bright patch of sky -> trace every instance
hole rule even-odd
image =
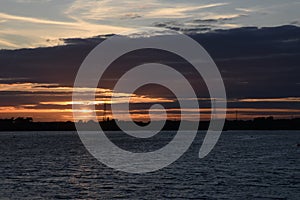
[[[135,0],[125,0],[121,1],[111,0],[87,0],[85,1],[77,0],[3,0],[0,3],[0,49],[30,48],[44,46],[52,46],[62,44],[61,38],[88,37],[105,34],[114,33],[119,33],[133,28],[155,26],[159,24],[168,27],[178,27],[196,30],[200,27],[208,27],[212,29],[223,29],[240,27],[245,26],[275,26],[287,24],[300,25],[300,2],[293,0],[254,0],[250,1],[232,0],[223,1],[211,0],[189,0],[185,1],[173,0],[149,0],[145,1]]]

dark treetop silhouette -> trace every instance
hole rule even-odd
[[[255,118],[252,120],[226,120],[224,130],[300,130],[300,118],[288,119],[274,119],[273,117],[269,117],[265,118],[261,117],[262,118]],[[31,117],[25,118],[17,117],[19,118],[4,119],[0,119],[0,131],[76,131],[75,123],[70,121],[64,122],[33,122],[33,119]],[[99,122],[103,130],[114,131],[120,130],[116,124],[114,120],[107,120]],[[177,129],[181,121],[175,121],[167,120],[163,129],[164,130],[177,130]],[[201,121],[199,124],[199,130],[207,130],[210,121]],[[88,123],[98,123],[93,121],[89,121],[87,122],[76,122],[83,126],[88,128]],[[141,126],[145,126],[148,124],[145,122],[135,122]],[[126,123],[125,121],[121,123]]]

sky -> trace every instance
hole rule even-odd
[[[235,119],[237,111],[240,119],[251,119],[255,117],[266,117],[271,115],[280,118],[300,117],[300,82],[299,78],[300,48],[300,1],[259,0],[245,1],[236,0],[222,1],[208,1],[190,0],[184,1],[172,0],[151,0],[144,2],[129,0],[120,1],[106,0],[89,1],[63,0],[59,1],[49,0],[2,0],[0,4],[0,114],[0,118],[20,117],[32,117],[37,121],[72,121],[71,98],[73,83],[80,65],[89,52],[111,34],[116,34],[136,28],[145,27],[161,27],[182,32],[190,36],[204,47],[215,61],[223,77],[228,97],[228,118]],[[154,103],[162,103],[171,114],[171,119],[178,119],[179,115],[176,99],[169,93],[162,88],[153,86],[143,88],[132,96],[132,117],[137,120],[148,119],[147,109]],[[155,52],[137,52],[129,58],[121,58],[115,65],[109,76],[115,75],[127,67],[137,63],[159,61],[166,58],[165,63],[182,68],[183,72],[188,72],[188,64],[169,55],[159,54]],[[108,98],[112,91],[109,88],[112,83],[108,82],[98,90],[96,101],[90,104],[96,107],[100,119],[103,112],[103,103],[121,103],[128,94],[120,92],[118,102],[109,102]],[[196,88],[202,117],[208,119],[210,115],[210,101],[206,88],[202,85]],[[199,110],[188,109],[184,111],[190,113],[190,120]],[[160,119],[161,112],[156,110],[156,119]],[[88,114],[83,108],[83,116]]]
[[[189,0],[185,1],[173,0],[150,0],[142,2],[134,0],[114,1],[116,0],[89,0],[85,1],[77,0],[1,0],[0,5],[0,48],[10,49],[23,48],[29,48],[43,46],[51,46],[62,44],[61,38],[88,37],[104,34],[122,32],[133,28],[142,27],[156,26],[162,23],[171,26],[178,26],[182,29],[203,26],[214,28],[235,28],[245,26],[255,26],[259,27],[289,24],[299,24],[299,17],[300,1],[288,0],[283,1],[279,0],[253,0],[249,1],[231,0],[226,1],[204,0]]]

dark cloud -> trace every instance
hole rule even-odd
[[[198,33],[207,32],[211,30],[214,26],[208,23],[202,24],[204,23],[199,24],[197,23],[188,26],[184,24],[186,23],[180,23],[176,21],[165,21],[167,22],[162,22],[154,23],[153,26],[161,28],[166,28],[172,30],[179,31],[183,32],[187,34],[192,33]]]
[[[108,37],[113,36],[110,34],[108,35],[100,35],[95,37],[89,38],[72,38],[60,39],[67,45],[83,45],[87,46],[92,45],[92,46],[98,43],[99,43],[104,40]]]
[[[269,96],[299,96],[299,79],[300,69],[299,65],[300,57],[300,28],[295,26],[280,26],[282,27],[264,28],[259,28],[253,27],[228,30],[219,30],[211,33],[194,35],[192,37],[203,45],[215,60],[220,69],[227,84],[227,91],[230,96],[254,96],[258,97]]]
[[[194,19],[196,20],[192,20],[192,22],[197,23],[202,23],[200,24],[205,23],[215,23],[219,21],[219,19]]]
[[[212,23],[221,23],[231,21],[242,17],[246,17],[249,16],[245,14],[242,14],[238,15],[230,17],[224,17],[209,19],[211,18],[205,19],[196,19],[191,21],[191,22],[199,24]]]
[[[135,19],[143,17],[142,16],[138,14],[134,13],[127,13],[129,14],[125,14],[123,20],[124,18],[127,19]]]
[[[157,22],[153,24],[153,26],[158,27],[167,28],[172,30],[181,31],[187,34],[198,33],[202,33],[207,32],[211,30],[215,30],[219,28],[221,24],[222,25],[226,25],[226,23],[231,22],[232,22],[236,19],[237,19],[249,16],[245,14],[241,14],[239,15],[234,15],[225,17],[213,18],[201,18],[185,21],[180,22],[173,20],[169,21]]]
[[[293,21],[289,24],[294,25],[300,25],[300,21],[296,20],[294,21]]]
[[[86,56],[101,40],[87,39],[87,43],[82,39],[66,39],[67,45],[54,47],[30,49],[10,50],[0,50],[0,65],[1,69],[0,82],[12,82],[12,80],[6,81],[2,78],[14,77],[16,80],[22,78],[24,82],[51,83],[56,83],[70,85],[74,79],[80,65]]]
[[[277,97],[300,96],[299,73],[300,75],[300,28],[296,26],[283,26],[279,27],[262,28],[252,27],[248,27],[226,30],[217,30],[199,34],[195,33],[206,27],[201,27],[192,29],[190,36],[204,46],[217,64],[225,81],[227,91],[229,98],[260,97]],[[0,50],[0,83],[28,82],[47,83],[56,83],[61,85],[72,86],[78,69],[80,65],[89,52],[98,44],[110,35],[84,39],[80,38],[64,39],[65,45],[45,48],[10,50]],[[137,59],[142,61],[145,57],[149,60],[158,58],[160,54],[154,52],[145,54],[145,52],[137,55],[132,55],[118,64],[116,69],[112,71],[112,74],[122,71],[125,62],[129,66]],[[189,65],[179,60],[176,65],[183,67]],[[170,28],[163,24],[157,24],[157,26]],[[173,28],[179,24],[172,22]],[[165,62],[169,63],[172,56]]]

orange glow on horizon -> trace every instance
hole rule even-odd
[[[38,103],[30,103],[22,104],[15,106],[0,106],[0,118],[23,117],[32,117],[36,120],[43,121],[73,121],[73,116],[71,106],[76,105],[83,108],[77,111],[82,114],[82,118],[86,120],[91,118],[91,113],[96,105],[109,104],[107,105],[116,104],[127,103],[128,101],[133,104],[142,104],[151,103],[155,104],[164,103],[172,103],[176,100],[166,98],[124,93],[113,93],[112,90],[100,88],[77,88],[62,86],[55,84],[27,83],[9,83],[7,84],[0,84],[0,92],[20,92],[16,95],[23,95],[31,97],[35,99],[40,96],[45,97],[49,96],[49,100],[45,101],[38,101]],[[268,116],[272,115],[276,118],[289,118],[292,116],[296,117],[300,116],[300,109],[280,108],[252,108],[247,107],[243,108],[227,108],[227,119],[235,119],[237,110],[239,119],[251,119],[255,117]],[[180,119],[180,112],[186,114],[186,120],[196,120],[199,112],[201,115],[201,119],[210,119],[211,115],[211,109],[209,108],[194,109],[184,108],[167,108],[169,119]],[[231,103],[238,102],[244,103],[271,102],[296,103],[300,102],[300,97],[287,97],[283,98],[256,98],[230,99],[227,101]],[[96,97],[94,101],[84,101],[61,100],[61,97],[65,97],[65,99],[72,99],[72,92],[75,90],[83,95],[95,92]],[[149,120],[148,110],[142,109],[131,109],[130,111],[132,119],[139,121]],[[162,118],[160,109],[151,109],[155,119],[159,120]],[[116,110],[117,115],[116,119],[124,120],[124,111],[120,110]],[[98,119],[102,120],[104,111],[97,107],[96,111]],[[195,100],[202,102],[209,102],[211,98],[199,98]],[[112,119],[110,112],[109,112],[105,114]],[[186,98],[181,100],[194,100],[196,99]],[[216,108],[216,112],[221,111]],[[111,100],[112,94],[114,98]]]
[[[0,118],[23,117],[28,117],[30,116],[40,121],[74,121],[73,118],[72,109],[42,109],[28,108],[8,106],[6,107],[0,107]],[[300,117],[300,110],[296,109],[289,109],[267,108],[256,109],[250,108],[227,108],[227,119],[235,119],[237,110],[239,119],[252,119],[255,117],[262,117],[273,116],[276,118],[290,118],[292,115],[296,117]],[[172,112],[168,114],[170,120],[176,120],[180,119],[180,114],[176,112],[184,112],[186,117],[185,120],[195,120],[195,118],[198,114],[199,110],[191,109],[187,109],[173,108],[171,109],[167,109],[168,112]],[[149,118],[148,110],[139,109],[141,110],[132,110],[130,111],[132,119],[139,121],[147,121]],[[86,121],[88,119],[92,119],[90,114],[94,111],[88,107],[87,109],[75,110],[75,112],[82,113],[82,119]],[[207,120],[211,118],[211,108],[200,108],[201,120]],[[156,120],[160,120],[162,115],[161,116],[162,110],[158,109],[152,109],[152,115]],[[99,109],[96,111],[98,120],[102,120],[103,116],[103,110]],[[126,111],[119,110],[116,111],[118,120],[127,120],[122,118],[122,114]],[[112,118],[111,114],[107,112],[107,117]],[[218,109],[215,110],[218,112]]]

